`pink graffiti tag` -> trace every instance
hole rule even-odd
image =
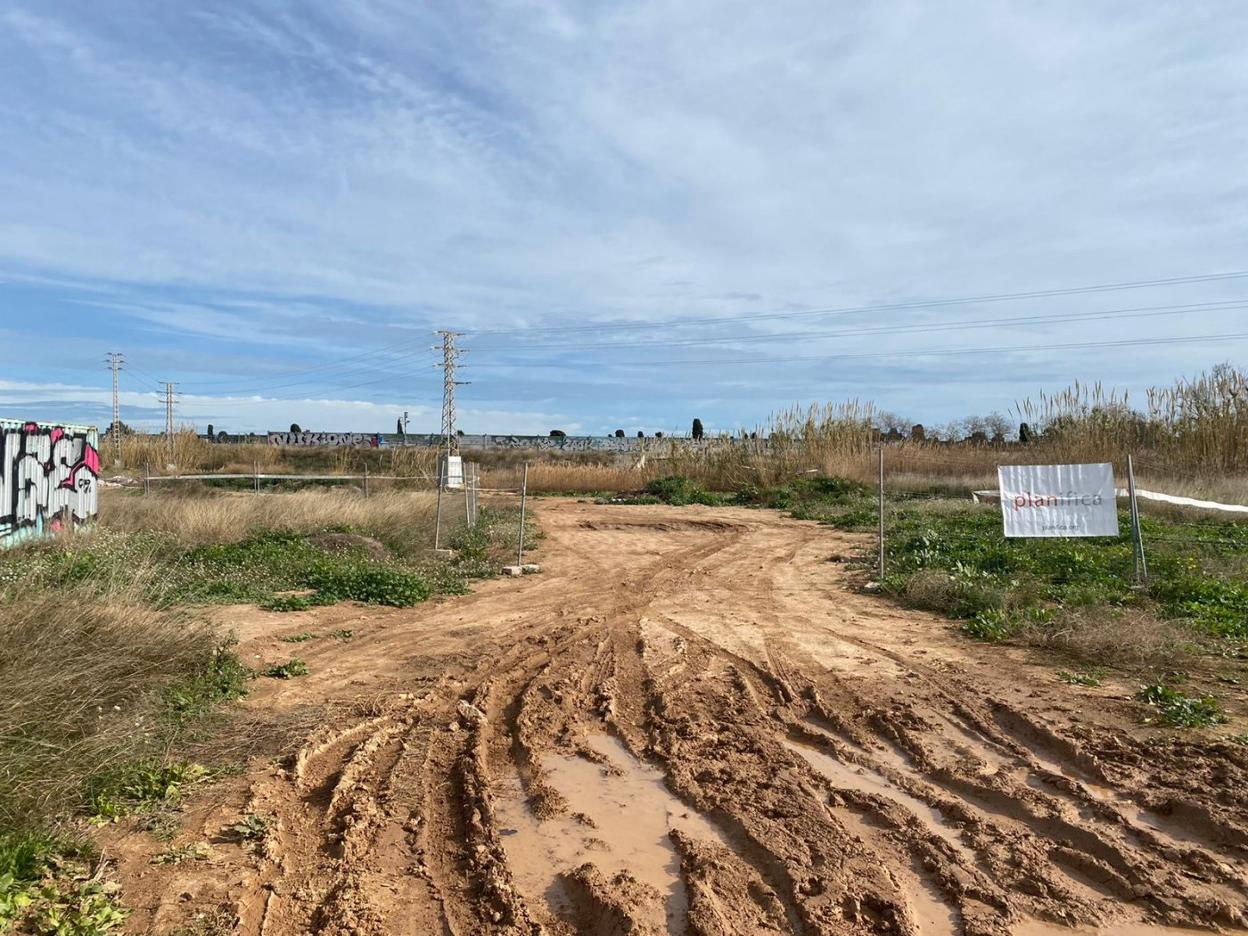
[[[59,486],[64,488],[77,489],[79,472],[85,470],[95,477],[99,475],[100,462],[97,450],[89,444],[85,444],[82,458],[71,468],[67,477]],[[62,430],[54,430],[54,439],[56,433]]]

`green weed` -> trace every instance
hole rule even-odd
[[[975,639],[987,642],[1001,642],[1006,640],[1014,634],[1016,628],[1015,624],[1006,613],[998,609],[989,609],[982,611],[976,612],[974,616],[962,623],[960,627],[961,631]]]
[[[194,842],[175,848],[170,848],[155,855],[150,859],[150,863],[160,865],[165,864],[178,865],[188,861],[207,861],[212,859],[214,853],[210,844],[206,842]]]
[[[318,634],[306,631],[298,634],[283,636],[278,638],[280,641],[290,643],[301,643],[320,638]]]
[[[310,671],[306,663],[298,658],[293,658],[287,662],[273,665],[264,671],[264,675],[273,678],[286,679],[308,675]]]
[[[182,724],[205,715],[222,704],[240,699],[246,695],[248,681],[255,675],[239,659],[231,649],[233,642],[218,648],[210,656],[183,678],[176,680],[165,688],[164,695],[169,716],[175,723]]]
[[[226,833],[235,841],[246,846],[253,851],[259,851],[267,840],[273,830],[273,817],[251,813],[247,813],[240,820],[227,828]]]
[[[1195,697],[1189,696],[1162,683],[1154,683],[1141,687],[1135,699],[1154,708],[1164,724],[1176,727],[1204,727],[1224,723],[1228,720],[1213,697],[1209,696]]]
[[[1061,681],[1070,685],[1076,685],[1088,687],[1096,687],[1101,685],[1103,676],[1106,671],[1101,668],[1073,671],[1058,671],[1057,678]]]
[[[105,772],[91,778],[88,788],[88,814],[97,821],[109,821],[178,801],[187,788],[207,780],[208,772],[202,765],[188,762],[163,763],[155,761],[144,761]]]
[[[101,936],[116,931],[126,920],[126,911],[115,902],[115,887],[100,882],[90,865],[91,852],[77,843],[30,832],[0,832],[0,932],[16,926],[23,932],[69,936]]]
[[[332,638],[344,641],[349,640],[353,638],[353,630],[349,629],[340,629],[332,632],[328,635]]]

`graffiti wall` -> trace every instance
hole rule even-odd
[[[766,447],[766,440],[746,439],[739,436],[718,436],[697,440],[677,436],[638,438],[634,436],[568,436],[467,434],[458,436],[458,445],[463,451],[505,449],[543,451],[619,453],[655,451],[656,445],[677,445],[702,450],[724,445],[747,444]],[[414,433],[403,435],[388,433],[294,432],[267,432],[267,444],[277,446],[316,447],[440,447],[443,441],[442,435]],[[207,440],[223,444],[255,441],[255,437],[231,435],[221,431]]]
[[[97,512],[100,460],[98,453],[98,433],[94,427],[68,426],[28,422],[0,421],[0,547],[7,547],[34,537],[50,534],[91,520]]]
[[[380,436],[376,434],[362,433],[305,432],[268,432],[266,441],[271,445],[314,447],[377,447],[380,443]]]
[[[634,438],[571,436],[562,437],[503,435],[464,435],[457,438],[462,449],[508,449],[573,451],[626,452],[641,450],[644,441]],[[379,446],[424,446],[436,448],[442,444],[442,436],[434,434],[410,434],[403,436],[391,434],[313,432],[269,432],[266,437],[269,445],[306,447]],[[227,437],[221,432],[217,441],[234,441],[234,437]]]

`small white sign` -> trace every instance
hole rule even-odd
[[[458,455],[444,456],[442,463],[442,475],[445,489],[461,489],[464,484],[464,479],[462,457]]]
[[[1119,532],[1112,463],[1096,464],[998,466],[1001,505],[1005,537],[1086,537],[1117,536]]]

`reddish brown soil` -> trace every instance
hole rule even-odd
[[[942,621],[857,592],[842,560],[859,545],[855,537],[762,512],[733,509],[597,506],[569,501],[543,501],[542,574],[485,583],[468,596],[408,610],[340,606],[287,615],[230,609],[248,663],[303,657],[313,672],[302,680],[261,680],[246,706],[275,720],[310,705],[324,706],[324,721],[295,752],[277,762],[261,762],[191,798],[172,846],[211,841],[211,858],[153,865],[150,858],[171,847],[135,825],[101,833],[134,913],[131,932],[171,933],[206,912],[239,920],[231,932],[254,934],[886,933],[1050,936],[1056,923],[1133,934],[1169,927],[1242,928],[1248,908],[1248,749],[1195,735],[1177,741],[1143,725],[1127,684],[1070,688],[1020,651],[974,644]],[[262,843],[236,842],[226,830],[248,812],[267,817],[271,831]],[[353,639],[281,643],[279,635],[352,629]]]

